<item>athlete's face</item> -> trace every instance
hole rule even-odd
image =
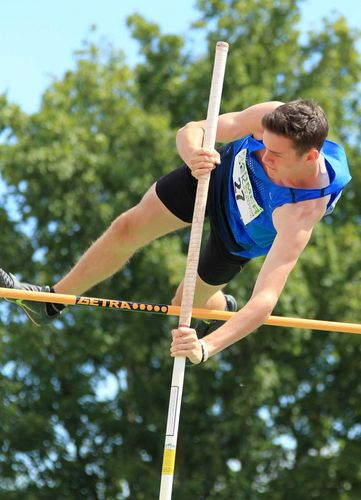
[[[299,176],[309,162],[313,162],[318,156],[318,152],[315,148],[303,154],[299,154],[294,147],[293,142],[287,138],[270,132],[265,129],[263,136],[263,141],[265,148],[262,158],[262,162],[268,175],[275,179],[279,179],[291,177],[295,175]]]

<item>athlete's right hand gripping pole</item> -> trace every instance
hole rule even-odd
[[[210,175],[206,174],[198,179],[197,190],[191,232],[183,289],[179,321],[179,326],[190,326],[201,242]],[[185,357],[176,357],[174,361],[169,404],[162,472],[159,500],[171,500],[173,480],[181,401],[183,388],[185,364]],[[203,146],[209,149],[213,149],[215,144],[219,111],[227,56],[228,44],[224,42],[217,42],[212,78]]]

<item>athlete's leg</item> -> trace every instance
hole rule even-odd
[[[99,239],[93,244],[69,273],[57,284],[53,288],[53,292],[78,295],[113,274],[125,264],[135,251],[158,237],[189,225],[192,220],[192,216],[196,189],[196,181],[191,175],[188,168],[184,166],[172,171],[157,181],[144,196],[140,203],[117,218]],[[64,307],[60,304],[36,302],[25,300],[15,302],[27,313],[30,319],[37,325],[47,323],[57,318]],[[49,286],[38,285],[21,282],[12,274],[0,268],[0,286],[7,288],[47,292],[51,291]]]
[[[237,311],[237,303],[234,297],[230,295],[224,295],[222,290],[229,281],[238,273],[248,260],[248,259],[232,255],[227,249],[223,242],[214,229],[211,223],[211,233],[205,247],[200,256],[194,300],[194,307],[202,307],[210,309],[220,310]],[[199,339],[218,328],[223,322],[214,320],[210,321],[200,320],[194,325]],[[173,305],[180,305],[182,296],[183,287],[183,283],[181,283],[173,300]]]
[[[193,304],[195,307],[219,310],[224,310],[226,307],[226,300],[222,290],[227,284],[217,285],[211,285],[205,282],[197,274],[196,282],[196,286]],[[179,306],[181,304],[181,300],[183,291],[183,280],[178,288],[174,297],[171,304]]]
[[[188,225],[170,212],[160,200],[153,185],[137,205],[118,217],[105,232],[84,254],[70,272],[53,287],[56,293],[75,294],[81,294],[96,284],[112,275],[121,268],[138,249],[157,238],[171,232]]]

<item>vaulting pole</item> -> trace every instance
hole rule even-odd
[[[179,322],[179,326],[190,326],[192,314],[192,310],[203,227],[210,175],[209,173],[198,178],[196,198],[192,222],[191,233],[185,275],[183,283],[183,290]],[[185,365],[185,357],[176,357],[174,361],[169,404],[161,480],[159,500],[170,500],[172,493],[175,460],[181,402],[183,388]],[[212,78],[203,146],[208,149],[213,149],[215,144],[218,119],[228,48],[228,44],[224,42],[217,42]]]

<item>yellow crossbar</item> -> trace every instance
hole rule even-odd
[[[50,302],[67,305],[78,305],[105,308],[127,311],[145,312],[175,316],[179,316],[181,307],[169,305],[127,301],[118,299],[109,299],[41,292],[37,292],[3,288],[0,287],[0,297],[15,300],[30,300],[40,302]],[[276,316],[271,316],[265,321],[265,325],[314,330],[329,331],[345,333],[361,334],[361,324],[330,321],[297,318]],[[192,308],[192,317],[200,319],[219,320],[227,320],[236,313],[224,311],[196,308]]]

